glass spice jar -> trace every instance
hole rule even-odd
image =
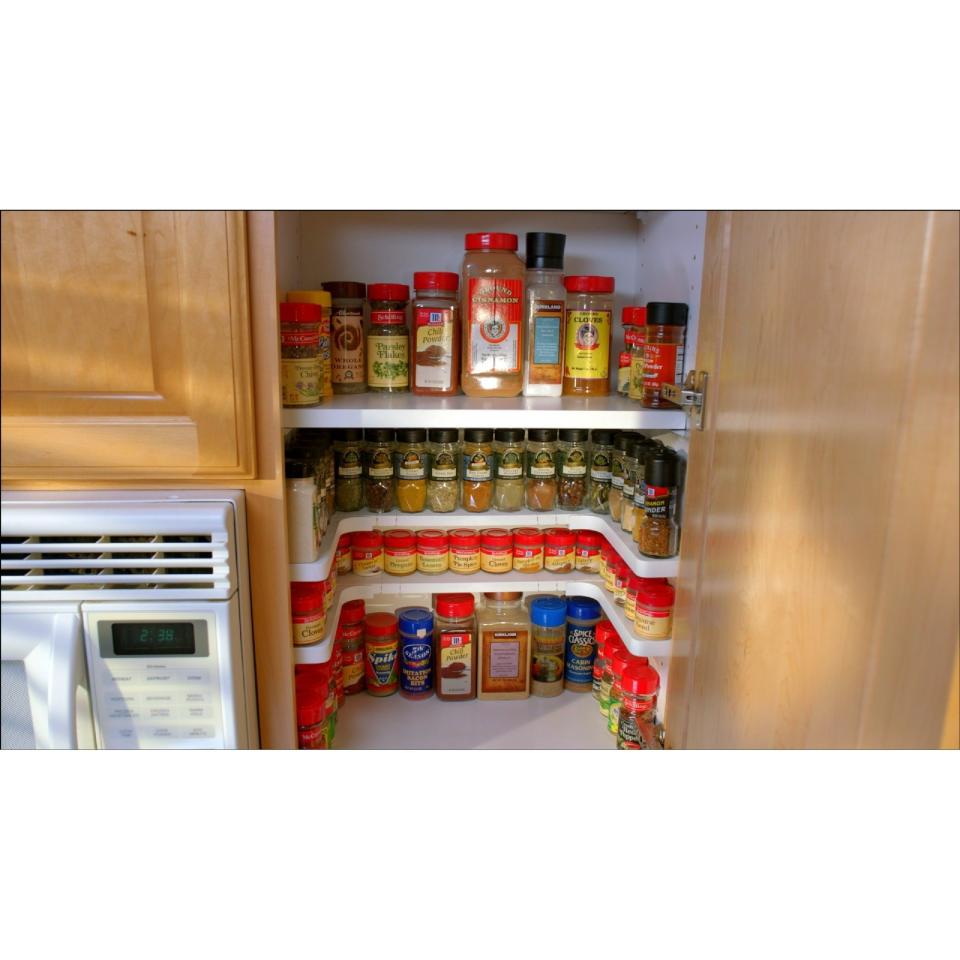
[[[568,528],[555,527],[545,529],[544,560],[544,569],[551,572],[563,573],[572,572],[575,566],[576,546],[576,533]]]
[[[480,541],[480,534],[475,530],[467,528],[458,528],[449,531],[449,563],[451,572],[467,575],[480,572],[481,568]]]
[[[494,487],[493,504],[494,509],[504,512],[514,512],[522,509],[524,501],[524,430],[515,428],[499,428],[494,435],[494,451],[496,459],[496,475]]]
[[[589,432],[585,429],[561,429],[557,446],[557,458],[559,462],[559,473],[557,493],[557,505],[560,510],[569,511],[578,511],[584,509],[588,494]]]
[[[561,396],[565,298],[566,294],[563,284],[563,258],[566,236],[562,234],[533,232],[526,234],[526,283],[525,298],[526,354],[523,392],[525,396]]]
[[[610,360],[613,308],[614,278],[597,276],[567,276],[563,281],[567,292],[564,361],[563,395],[609,395]]]
[[[685,336],[688,317],[688,307],[686,303],[651,302],[647,304],[645,334],[643,352],[643,380],[642,405],[646,408],[656,409],[663,407],[674,409],[675,405],[661,397],[662,383],[682,383],[683,377]]]
[[[323,599],[323,585],[318,582],[290,582],[291,598],[292,638],[294,646],[305,646],[320,642],[324,636],[326,622]]]
[[[413,574],[417,567],[416,537],[411,529],[391,529],[383,532],[383,569],[386,574],[398,576],[403,576]]]
[[[383,572],[383,539],[381,531],[359,531],[352,534],[352,572],[357,575],[372,576]]]
[[[620,682],[621,698],[617,729],[617,749],[648,749],[651,745],[648,741],[648,737],[655,737],[657,695],[659,688],[659,674],[647,663],[634,663],[625,670]]]
[[[464,510],[471,512],[485,512],[490,509],[493,497],[493,474],[494,470],[493,431],[485,428],[473,428],[465,430],[462,448],[461,493],[461,502]]]
[[[376,612],[367,614],[365,621],[364,637],[365,653],[365,676],[367,693],[373,696],[388,696],[396,693],[399,688],[399,633],[397,615],[386,612]]]
[[[421,573],[436,574],[447,572],[449,568],[449,537],[445,530],[424,529],[417,532],[417,571]]]
[[[348,574],[352,572],[352,554],[351,550],[352,540],[352,534],[348,533],[340,536],[338,540],[335,555],[335,569],[338,574]]]
[[[646,445],[645,440],[632,440],[624,460],[624,475],[623,498],[621,509],[620,526],[626,532],[632,534],[634,529],[636,517],[636,509],[634,498],[640,467],[640,458],[644,452]]]
[[[609,495],[608,504],[611,521],[616,524],[621,522],[624,478],[624,471],[626,454],[634,435],[629,432],[619,432],[614,435],[613,448],[611,455],[611,485]]]
[[[319,332],[320,336],[319,344],[321,367],[321,397],[329,397],[333,395],[332,380],[332,368],[330,344],[330,317],[332,305],[332,298],[329,292],[322,290],[300,290],[288,292],[286,298],[287,302],[302,302],[315,304],[321,307],[322,315]]]
[[[392,511],[394,507],[394,466],[393,451],[394,431],[390,429],[374,428],[364,430],[366,454],[365,497],[368,510],[373,513],[384,513]]]
[[[451,272],[416,272],[414,276],[415,298],[412,305],[414,329],[414,374],[411,386],[414,393],[421,395],[446,396],[457,394],[459,386],[459,310],[457,300],[459,276]]]
[[[595,574],[600,572],[600,552],[603,539],[602,535],[596,532],[588,530],[580,530],[576,532],[577,541],[576,548],[575,566],[576,570]]]
[[[484,573],[501,574],[510,572],[513,567],[513,536],[509,530],[502,528],[486,528],[480,531],[480,568]]]
[[[537,572],[544,569],[544,532],[536,527],[521,527],[513,529],[513,570],[517,572]]]
[[[650,640],[668,640],[672,633],[672,620],[675,597],[675,588],[666,582],[638,579],[638,586],[635,601],[634,631],[639,638]]]
[[[336,431],[334,443],[335,481],[335,505],[338,512],[352,512],[362,509],[364,502],[363,479],[363,431],[357,428],[345,428]]]
[[[589,477],[588,504],[591,511],[598,514],[609,514],[609,499],[612,474],[613,432],[605,429],[591,430],[591,441]]]
[[[363,691],[365,684],[364,657],[364,635],[365,603],[361,598],[342,604],[337,633],[341,645],[343,661],[343,682],[345,694],[350,695]]]
[[[374,283],[368,287],[370,311],[370,327],[366,343],[367,363],[367,389],[371,392],[383,393],[406,392],[409,388],[409,332],[407,324],[407,308],[409,301],[409,288],[406,284],[386,283]]]
[[[424,510],[427,500],[427,475],[428,471],[427,430],[420,428],[402,428],[396,431],[395,455],[396,475],[396,501],[400,511],[408,513],[418,513]]]
[[[364,283],[344,281],[330,281],[322,284],[323,289],[332,295],[331,320],[331,363],[334,394],[353,394],[365,392],[364,305],[367,287]]]
[[[678,529],[674,519],[676,508],[678,464],[677,456],[669,448],[661,447],[648,452],[645,458],[644,483],[645,495],[642,519],[639,521],[638,544],[640,552],[646,556],[659,558],[674,557],[678,548]]]
[[[643,394],[643,360],[645,336],[646,308],[642,306],[629,306],[623,308],[622,315],[626,348],[630,353],[630,368],[628,386],[628,395],[631,400],[641,401]]]
[[[557,485],[556,472],[556,448],[557,430],[534,428],[528,431],[527,438],[526,461],[525,500],[527,509],[539,512],[556,510]]]
[[[319,404],[322,391],[322,361],[320,351],[320,328],[322,320],[322,308],[316,304],[295,302],[281,302],[279,306],[281,361],[281,381],[282,403],[284,407],[299,407]]]
[[[458,479],[459,449],[458,441],[459,433],[457,429],[431,429],[429,433],[429,471],[426,496],[427,507],[431,512],[440,513],[452,512],[457,508],[459,489]]]

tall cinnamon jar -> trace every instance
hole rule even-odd
[[[517,255],[518,239],[514,233],[472,233],[466,235],[461,288],[463,322],[461,387],[467,396],[516,397],[523,391],[523,313],[525,265]]]
[[[563,280],[567,291],[563,394],[586,395],[609,395],[610,355],[612,330],[614,278],[606,276],[568,276]]]

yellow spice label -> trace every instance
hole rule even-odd
[[[292,624],[293,640],[294,645],[308,645],[322,640],[325,632],[325,617],[320,617],[304,622],[295,622]]]
[[[648,611],[643,611],[635,609],[635,627],[637,634],[647,639],[666,639],[670,637],[672,622],[672,617],[671,613],[657,614],[652,614]]]
[[[595,556],[593,557],[582,557],[578,555],[575,562],[575,569],[578,570],[597,573],[599,570],[599,558]]]
[[[354,558],[352,567],[353,573],[362,575],[366,574],[368,575],[381,572],[383,568],[382,554],[378,554],[373,557],[360,559]]]
[[[417,571],[425,573],[439,573],[446,572],[449,568],[449,554],[445,552],[434,555],[430,554],[417,554]]]
[[[514,556],[513,561],[513,570],[520,572],[536,572],[542,570],[544,566],[544,558],[542,552],[532,557],[520,557]]]
[[[320,399],[321,379],[321,364],[318,357],[313,358],[287,359],[281,360],[282,384],[282,401],[284,406],[309,405],[317,403]]]
[[[611,312],[606,310],[594,311],[573,310],[568,312],[567,320],[564,362],[564,376],[570,378],[580,378],[606,380],[609,376],[609,351],[611,339],[612,319]]]
[[[567,554],[563,555],[545,556],[544,561],[544,569],[551,571],[562,571],[568,569],[574,565],[574,555],[572,550]]]
[[[466,554],[450,551],[449,568],[452,572],[456,572],[462,574],[471,574],[481,571],[481,565],[479,552]]]
[[[512,557],[510,552],[505,552],[501,554],[489,553],[481,552],[480,567],[483,572],[492,573],[502,573],[509,572],[512,568]]]
[[[408,553],[410,554],[393,555],[385,554],[384,561],[384,572],[391,575],[406,575],[414,573],[417,568],[417,560],[415,552]]]

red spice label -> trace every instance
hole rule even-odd
[[[448,695],[469,694],[472,686],[471,670],[472,664],[472,634],[468,632],[441,631],[439,639],[440,653],[438,667],[438,687],[441,694]]]
[[[645,335],[645,327],[631,326],[624,327],[624,336],[625,344],[629,347],[643,342]]]
[[[643,380],[646,387],[658,386],[663,383],[678,383],[682,381],[684,350],[683,346],[676,344],[656,344],[646,343],[644,347],[643,360]]]
[[[645,486],[645,495],[644,510],[647,517],[669,518],[672,488],[665,487]]]
[[[403,311],[393,310],[381,310],[377,311],[371,310],[371,324],[403,324],[405,321],[405,315]]]
[[[281,343],[285,346],[318,346],[320,338],[319,332],[294,332],[288,333],[284,332],[281,337]]]
[[[522,295],[523,281],[519,279],[471,278],[468,282],[467,300],[469,339],[468,374],[514,374],[520,372],[522,353]]]
[[[570,546],[553,546],[547,545],[545,548],[545,554],[548,556],[574,556],[574,547]]]
[[[452,386],[454,336],[453,312],[451,308],[418,307],[415,312],[415,385],[422,389],[445,390]]]

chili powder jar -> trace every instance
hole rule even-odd
[[[646,309],[646,324],[642,358],[642,405],[646,408],[675,408],[674,404],[661,398],[662,383],[681,383],[683,378],[685,333],[688,319],[688,305],[684,303],[664,302],[649,302]]]

